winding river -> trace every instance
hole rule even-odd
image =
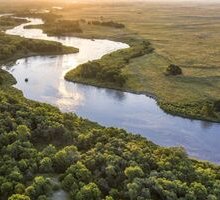
[[[183,146],[187,151],[190,156],[200,159],[220,163],[220,124],[212,123],[196,120],[192,120],[170,115],[162,111],[157,105],[156,101],[144,95],[140,95],[108,89],[101,89],[96,87],[73,83],[68,82],[64,80],[64,75],[68,70],[88,61],[100,58],[106,54],[129,46],[122,43],[105,40],[95,40],[83,39],[72,37],[50,37],[43,33],[38,29],[24,29],[24,26],[32,24],[42,24],[42,19],[36,19],[28,18],[30,22],[16,27],[5,32],[8,34],[18,35],[28,38],[42,39],[61,42],[62,44],[79,48],[79,53],[59,56],[41,56],[19,59],[14,65],[9,68],[5,67],[17,80],[15,87],[23,91],[25,97],[30,99],[48,103],[57,106],[64,112],[74,112],[80,116],[97,122],[103,125],[123,128],[130,132],[137,133],[162,146]],[[29,82],[24,82],[25,78],[28,78]]]

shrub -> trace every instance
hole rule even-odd
[[[214,109],[216,112],[220,112],[220,100],[218,100],[214,102]]]
[[[166,75],[181,75],[182,74],[182,70],[179,66],[172,64],[170,64],[166,70]]]

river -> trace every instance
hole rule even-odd
[[[20,59],[9,68],[3,67],[9,71],[17,80],[15,87],[23,91],[25,97],[37,101],[49,103],[58,107],[64,112],[73,112],[82,117],[99,123],[106,126],[111,126],[123,128],[130,132],[140,134],[157,144],[164,146],[180,146],[184,147],[190,156],[220,164],[220,124],[195,120],[187,119],[167,114],[159,108],[155,100],[144,95],[140,95],[108,89],[104,89],[65,81],[64,76],[66,72],[82,63],[92,60],[101,58],[105,54],[124,48],[128,48],[127,44],[105,40],[96,40],[82,39],[74,37],[52,37],[48,36],[38,29],[24,29],[24,26],[32,24],[41,24],[44,22],[40,19],[36,19],[28,18],[29,22],[6,31],[7,34],[19,35],[27,38],[42,39],[61,42],[62,44],[79,48],[79,53],[59,56],[39,56]],[[28,78],[29,82],[25,82],[25,78]]]

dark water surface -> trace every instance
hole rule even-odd
[[[60,56],[44,56],[32,57],[18,60],[9,70],[17,80],[15,87],[23,91],[25,97],[42,102],[46,102],[57,106],[63,111],[74,112],[83,117],[107,126],[111,126],[123,128],[129,131],[140,134],[158,144],[165,146],[183,146],[187,151],[189,155],[201,159],[208,160],[213,162],[220,163],[220,124],[206,122],[181,118],[172,116],[165,113],[159,108],[154,100],[144,95],[139,95],[107,89],[103,89],[64,81],[64,76],[67,71],[82,63],[99,58],[104,55],[115,50],[129,47],[126,44],[104,40],[91,40],[72,37],[49,37],[40,30],[32,29],[23,29],[24,25],[22,25],[6,32],[10,34],[18,35],[30,38],[42,39],[58,41],[66,45],[80,48],[80,53]],[[43,22],[39,19],[29,19],[31,24],[39,24]],[[24,78],[30,80],[26,83]]]

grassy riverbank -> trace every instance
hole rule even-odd
[[[153,48],[155,49],[153,53],[144,55],[131,59],[121,70],[121,74],[126,77],[126,83],[120,88],[117,83],[113,84],[108,81],[101,81],[94,76],[93,78],[84,78],[81,76],[77,76],[81,67],[68,73],[66,76],[68,80],[104,87],[108,87],[123,90],[146,94],[152,94],[157,97],[159,105],[166,111],[173,114],[193,118],[220,122],[220,114],[213,109],[214,102],[220,100],[220,84],[219,47],[215,41],[219,40],[217,32],[220,31],[219,20],[217,14],[220,9],[219,5],[199,5],[193,4],[185,7],[181,4],[171,4],[171,5],[143,3],[139,5],[133,4],[112,4],[108,3],[105,7],[104,4],[94,5],[78,5],[76,12],[71,12],[75,7],[74,5],[58,12],[58,14],[63,16],[62,19],[70,19],[75,20],[79,19],[92,20],[112,20],[124,24],[125,28],[120,30],[108,27],[92,26],[82,22],[80,25],[83,32],[70,34],[76,36],[88,38],[105,38],[124,42],[126,38],[130,38],[148,40]],[[182,76],[164,76],[167,67],[172,63],[180,66],[183,72]],[[131,13],[131,17],[127,16],[127,9]],[[184,13],[188,11],[187,10],[191,10],[187,17]],[[109,55],[109,63],[113,62]],[[106,63],[106,56],[103,58]],[[98,61],[103,63],[103,60]]]

